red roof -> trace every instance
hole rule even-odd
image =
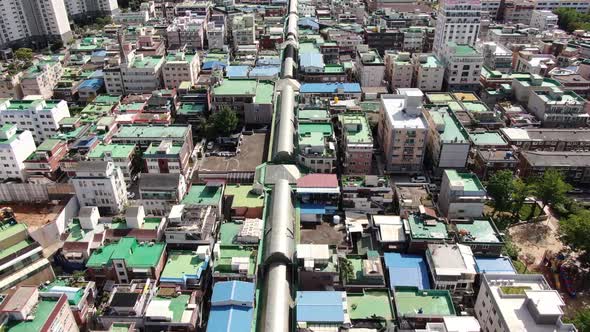
[[[338,187],[338,180],[336,174],[321,174],[309,174],[304,176],[297,180],[297,186],[300,188],[327,188]]]

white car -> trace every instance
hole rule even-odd
[[[426,177],[424,176],[415,176],[410,179],[410,181],[413,183],[426,183],[427,181]]]

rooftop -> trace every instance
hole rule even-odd
[[[517,274],[510,258],[506,257],[475,257],[476,265],[476,269],[478,273],[484,273],[499,274],[503,273],[510,274]]]
[[[297,322],[320,323],[331,323],[340,324],[345,321],[344,309],[345,309],[343,304],[345,297],[345,293],[338,291],[298,291],[295,302],[296,302],[297,310],[296,309],[297,316],[296,318]]]
[[[148,126],[134,125],[128,125],[120,127],[118,132],[113,136],[117,138],[128,139],[137,139],[142,138],[146,139],[157,138],[176,138],[180,139],[184,138],[189,130],[189,126],[181,126],[177,125],[173,126],[164,126],[152,125]]]
[[[255,97],[254,103],[265,104],[272,103],[274,88],[274,84],[268,82],[255,80],[239,80],[226,79],[218,86],[214,87],[213,92],[214,96],[251,96]]]
[[[561,167],[565,168],[582,167],[590,167],[590,152],[564,151],[558,152],[554,151],[521,151],[521,158],[525,159],[532,167]]]
[[[351,93],[356,93],[360,94],[362,90],[359,83],[302,83],[300,89],[300,93],[311,93],[328,94]]]
[[[446,46],[453,50],[454,55],[461,56],[470,56],[479,55],[479,52],[472,46],[468,44],[457,44],[453,42],[449,42]]]
[[[460,123],[450,111],[445,108],[439,108],[435,109],[429,110],[429,113],[433,121],[438,128],[443,127],[442,131],[439,131],[440,137],[441,142],[449,142],[466,143],[468,142],[468,138],[467,134],[464,129]]]
[[[507,143],[498,132],[473,132],[469,134],[469,136],[474,145],[479,146],[507,146]]]
[[[88,158],[92,159],[96,158],[101,159],[105,158],[105,154],[110,153],[112,158],[129,158],[134,151],[136,146],[133,144],[111,144],[105,145],[103,142],[94,148],[89,154],[88,152]]]
[[[214,273],[238,273],[237,269],[234,269],[233,265],[234,265],[233,258],[248,258],[248,266],[247,275],[253,275],[256,270],[256,256],[254,255],[255,251],[255,247],[245,247],[237,246],[231,245],[233,246],[220,246],[219,252],[219,256],[215,258],[214,265]]]
[[[454,306],[450,294],[447,290],[419,290],[414,287],[396,287],[395,290],[394,297],[398,315],[403,316],[455,316],[455,311]]]
[[[455,226],[460,234],[462,231],[466,231],[468,235],[462,236],[461,242],[468,243],[501,243],[500,235],[496,228],[491,219],[473,219],[472,222],[462,223],[454,223]]]
[[[168,316],[171,322],[178,323],[190,323],[190,315],[186,315],[185,311],[192,313],[193,309],[189,308],[189,304],[191,296],[187,294],[181,294],[170,297],[155,296],[151,301],[146,310],[146,316],[150,315],[151,312],[159,316]],[[168,309],[168,312],[161,312],[162,309]]]
[[[463,187],[463,192],[476,191],[484,191],[485,189],[476,175],[471,173],[460,173],[455,170],[444,170],[445,174],[449,179],[450,182],[461,182]]]
[[[418,288],[420,290],[430,288],[428,269],[425,259],[422,255],[405,254],[395,253],[384,253],[384,260],[386,268],[389,270],[389,286],[393,289],[399,286],[409,286]]]
[[[368,144],[372,144],[373,140],[368,121],[364,114],[353,114],[347,113],[345,114],[340,114],[339,119],[343,125],[345,129],[346,138],[349,143]]]
[[[251,185],[226,185],[224,192],[224,196],[233,196],[232,207],[262,207],[264,204],[264,195],[260,195],[252,192],[253,186]]]
[[[4,223],[0,225],[0,240],[4,240],[8,239],[16,234],[27,230],[27,226],[25,224],[19,223],[14,223],[10,222],[8,223]]]
[[[3,327],[9,332],[22,332],[41,331],[43,326],[48,320],[50,315],[56,307],[58,303],[59,299],[57,298],[47,298],[38,302],[33,310],[34,316],[32,320],[27,320],[19,321],[11,320]]]
[[[164,57],[160,56],[149,56],[137,57],[137,55],[131,64],[132,69],[133,68],[142,69],[154,69],[160,65],[164,63]]]
[[[212,205],[218,205],[221,199],[223,188],[222,186],[212,185],[214,186],[202,185],[193,185],[187,194],[182,201],[181,204],[190,205],[197,205],[201,206]]]
[[[333,129],[330,122],[322,122],[324,123],[316,122],[303,122],[299,124],[298,130],[299,134],[299,146],[324,146],[326,143],[326,138],[332,137],[333,133]]]
[[[209,258],[203,259],[190,250],[173,250],[168,253],[167,263],[161,273],[160,280],[161,282],[178,280],[185,280],[189,277],[200,279],[202,272],[206,270],[209,263]]]
[[[442,222],[438,222],[427,225],[420,215],[412,214],[408,216],[408,221],[410,228],[410,232],[413,240],[435,240],[448,239],[449,237],[446,224]]]
[[[373,316],[381,317],[386,321],[390,321],[394,320],[393,307],[392,309],[391,299],[387,290],[365,290],[361,293],[348,293],[347,297],[348,313],[351,320],[357,320],[374,319]]]
[[[129,237],[124,237],[118,241],[107,245],[94,251],[86,264],[87,267],[96,268],[101,268],[110,265],[113,259],[120,259],[124,260],[127,266],[132,268],[135,267],[140,268],[155,267],[163,254],[166,244],[160,243],[150,244],[152,243],[140,244],[135,238]]]

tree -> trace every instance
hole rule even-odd
[[[351,262],[345,257],[339,257],[338,262],[338,263],[340,270],[340,275],[342,279],[343,280],[347,282],[352,279],[354,278],[354,270]]]
[[[544,209],[547,205],[552,205],[564,202],[567,196],[567,192],[571,190],[572,186],[565,182],[562,175],[559,171],[552,169],[545,171],[542,177],[538,178],[535,182],[535,195],[543,204],[542,208]],[[535,206],[533,210],[537,207]]]
[[[496,212],[505,212],[511,209],[514,186],[513,175],[511,171],[507,170],[502,170],[494,173],[490,178],[487,185],[486,190],[493,200],[492,204],[494,209],[492,216],[493,217]]]
[[[575,313],[576,314],[570,319],[565,318],[567,322],[572,323],[574,324],[578,331],[584,332],[586,331],[590,331],[590,308],[584,308]]]
[[[226,136],[232,133],[236,128],[238,124],[239,120],[237,115],[235,111],[228,107],[224,106],[218,111],[213,114],[210,118],[211,123],[214,129],[219,133]]]
[[[532,185],[523,181],[519,178],[515,178],[513,181],[512,202],[512,216],[513,220],[518,220],[519,216],[519,212],[525,202],[527,197],[528,197],[533,193],[534,189]]]
[[[590,30],[590,15],[586,13],[577,11],[577,10],[570,8],[557,8],[554,12],[558,17],[558,26],[562,29],[567,31],[571,33],[575,30]]]
[[[569,215],[566,219],[560,221],[559,233],[562,241],[571,247],[575,250],[583,251],[590,254],[590,211],[586,210],[580,210],[573,214]]]
[[[27,62],[32,61],[33,57],[33,53],[32,49],[28,48],[19,48],[14,52],[15,59],[23,62]]]
[[[55,42],[50,46],[50,50],[53,52],[55,52],[59,50],[64,47],[63,41],[59,40]]]

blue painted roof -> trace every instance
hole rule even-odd
[[[430,289],[430,284],[428,274],[428,269],[425,260],[421,255],[417,255],[394,253],[384,253],[384,257],[385,265],[388,269],[389,273],[389,287],[392,289],[397,286],[411,286],[416,287],[421,290],[424,289]]]
[[[276,66],[280,66],[281,64],[281,59],[278,57],[263,57],[265,58],[260,58],[256,61],[256,65],[259,66],[267,66],[271,65]]]
[[[92,56],[96,56],[103,57],[107,55],[107,54],[106,50],[97,50],[92,52]]]
[[[316,18],[308,17],[303,17],[298,20],[298,26],[304,27],[308,27],[312,29],[313,30],[319,30],[319,24]]]
[[[88,79],[84,81],[80,84],[79,89],[92,89],[97,90],[101,88],[104,84],[104,79],[100,78],[94,78],[92,79]]]
[[[280,67],[276,66],[261,66],[253,68],[250,72],[249,75],[250,78],[264,77],[267,77],[278,76],[280,72]]]
[[[219,61],[207,61],[209,62],[204,62],[202,68],[204,70],[210,70],[216,68],[224,68],[227,66],[226,63]]]
[[[300,209],[300,213],[303,214],[324,214],[326,213],[325,206],[321,204],[301,204]]]
[[[232,302],[237,303],[252,303],[254,296],[254,284],[250,282],[236,281],[229,281],[225,282],[219,282],[214,285],[213,292],[211,300],[211,305],[214,306],[221,304],[226,304]]]
[[[344,318],[343,303],[342,296],[343,292],[335,291],[298,291],[296,301],[297,322],[337,323],[344,323]]]
[[[497,273],[516,274],[515,270],[510,258],[506,257],[475,257],[476,265],[476,269],[478,273]]]
[[[253,316],[253,307],[227,306],[218,306],[216,307],[212,307],[209,313],[207,332],[250,332]]]
[[[248,76],[248,72],[250,71],[250,67],[248,66],[232,65],[226,67],[226,76],[229,78],[247,78]]]
[[[337,93],[337,89],[343,89],[344,93],[361,93],[361,87],[359,83],[302,83],[300,90],[301,93]]]
[[[300,64],[302,68],[309,67],[319,67],[323,68],[325,65],[323,59],[323,55],[320,53],[305,53],[300,55]]]

